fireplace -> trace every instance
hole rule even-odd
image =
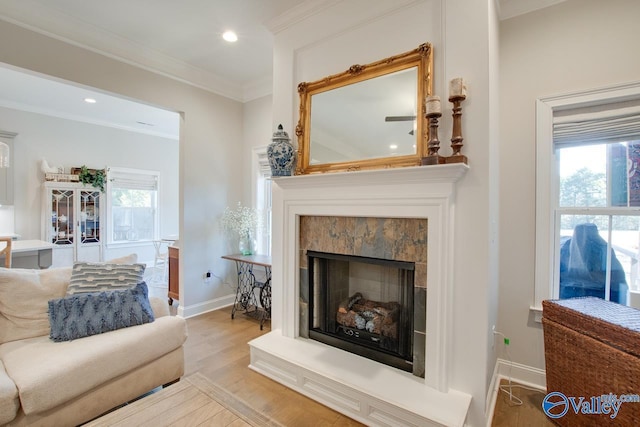
[[[455,183],[469,168],[462,164],[428,166],[284,177],[273,181],[273,218],[272,331],[249,342],[251,353],[250,368],[367,425],[376,426],[406,425],[411,426],[444,425],[463,426],[472,397],[468,394],[452,389],[449,380],[460,359],[454,354],[456,338],[452,316],[455,291],[452,282]],[[309,251],[413,263],[413,333],[412,337],[413,369],[412,373],[309,338]],[[383,298],[368,296],[370,300],[379,301]]]
[[[413,372],[413,288],[415,263],[349,255],[308,251],[309,298],[308,311],[308,332],[309,338],[409,372]]]
[[[299,218],[300,277],[299,306],[299,336],[316,340],[424,378],[425,368],[428,219],[420,218],[319,215],[306,215]],[[361,307],[382,302],[386,307],[379,304],[376,309],[380,312],[390,311],[393,318],[399,317],[393,326],[386,325],[384,335],[376,323],[383,319],[356,313]],[[360,301],[343,302],[358,294],[362,294]],[[320,313],[327,318],[322,322],[319,318]],[[393,303],[398,304],[397,312],[393,310]],[[367,331],[367,321],[370,329],[375,329],[373,333]]]

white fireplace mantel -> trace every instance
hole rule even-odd
[[[303,189],[327,187],[363,186],[384,185],[388,184],[395,185],[439,183],[453,184],[464,175],[469,168],[466,164],[456,163],[422,167],[407,167],[370,170],[355,172],[346,172],[315,174],[276,178],[275,181],[281,189]]]
[[[250,342],[251,368],[307,396],[368,425],[463,425],[471,398],[468,394],[449,389],[452,331],[453,236],[454,230],[455,184],[469,169],[464,163],[443,165],[297,176],[274,179],[272,217],[272,332]],[[427,318],[425,380],[405,372],[299,336],[299,217],[304,215],[406,218],[426,218],[428,223],[427,272]]]

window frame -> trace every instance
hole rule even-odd
[[[106,206],[107,226],[106,233],[107,237],[106,241],[106,245],[112,248],[132,246],[149,243],[159,239],[160,233],[160,171],[145,170],[132,168],[109,167],[105,192],[106,196]],[[113,207],[112,192],[113,188],[112,183],[113,178],[110,175],[114,173],[147,175],[155,177],[156,183],[156,195],[154,215],[154,227],[152,239],[143,239],[132,241],[113,241]]]
[[[559,259],[559,249],[554,239],[556,223],[555,218],[555,209],[559,195],[558,159],[555,154],[553,140],[553,126],[554,112],[598,105],[620,102],[631,99],[640,98],[640,82],[631,82],[601,88],[540,98],[536,99],[536,179],[535,240],[534,299],[530,308],[536,321],[540,322],[542,314],[542,300],[553,298],[554,282],[554,267]]]

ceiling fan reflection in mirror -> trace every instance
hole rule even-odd
[[[391,122],[410,121],[414,121],[416,118],[416,116],[386,116],[385,118],[385,122]],[[408,133],[410,135],[414,135],[414,133],[415,129],[411,129]]]
[[[411,121],[416,119],[415,115],[411,116],[386,116],[385,118],[385,122],[389,122],[406,121]]]

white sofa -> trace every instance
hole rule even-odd
[[[179,380],[184,372],[183,344],[187,337],[186,323],[184,319],[169,315],[165,300],[150,298],[155,318],[153,322],[64,342],[54,342],[49,337],[48,300],[64,297],[71,274],[71,268],[40,270],[0,269],[0,425],[74,426],[87,421],[154,388]]]

